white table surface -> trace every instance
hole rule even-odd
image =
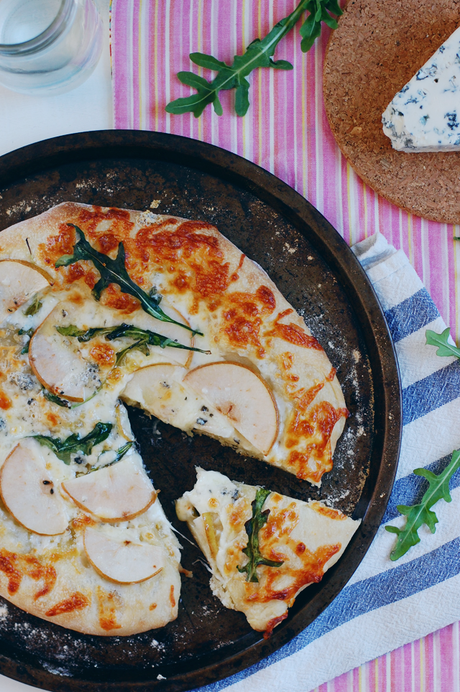
[[[92,130],[109,129],[113,128],[111,77],[108,18],[109,0],[95,0],[104,19],[104,33],[105,41],[101,58],[94,72],[80,87],[61,95],[40,97],[18,94],[6,89],[0,85],[0,155],[31,143],[61,135]],[[35,688],[0,675],[0,692],[29,692]]]
[[[94,0],[104,20],[104,43],[102,55],[95,70],[81,86],[64,94],[53,96],[29,96],[13,92],[0,85],[0,155],[31,143],[66,134],[91,130],[108,129],[113,128],[111,74],[109,48],[109,0]],[[0,687],[1,692],[5,691]]]

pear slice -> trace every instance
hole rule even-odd
[[[128,457],[110,466],[76,478],[65,481],[62,486],[75,503],[82,509],[90,512],[105,522],[127,521],[146,511],[155,500],[156,496],[152,483],[143,469]]]
[[[186,395],[178,380],[179,376],[185,372],[183,368],[177,365],[166,363],[164,364],[156,364],[139,369],[130,380],[122,393],[123,399],[140,404],[142,408],[164,421],[173,424],[177,413],[177,399],[174,395],[178,387],[183,393],[182,400]]]
[[[185,376],[184,383],[188,385],[231,421],[235,428],[258,450],[264,455],[268,454],[278,436],[279,420],[277,405],[271,392],[261,377],[245,366],[237,363],[223,361],[197,367]]]
[[[76,339],[71,340],[64,337],[56,330],[55,325],[59,323],[56,315],[61,306],[57,306],[40,325],[31,338],[29,345],[29,363],[34,373],[42,385],[48,390],[59,397],[78,402],[84,401],[91,397],[101,385],[96,364],[85,361],[78,350],[79,345]]]
[[[68,524],[68,520],[62,499],[56,491],[55,485],[47,470],[44,458],[30,446],[19,443],[7,457],[0,471],[0,493],[4,504],[8,510],[21,525],[33,532],[42,535],[56,535],[64,533]]]
[[[45,275],[45,273],[26,262],[18,260],[0,260],[0,323],[10,314],[16,311],[21,305],[27,301],[37,292],[49,286],[50,281]]]
[[[136,371],[121,394],[122,399],[131,405],[138,405],[161,420],[187,432],[194,430],[233,443],[235,428],[227,419],[215,410],[210,411],[205,404],[209,406],[209,402],[205,400],[189,387],[185,388],[182,383],[186,372],[185,368],[169,363],[147,366]]]
[[[146,543],[135,543],[128,539],[120,538],[120,532],[115,539],[102,531],[94,528],[86,527],[84,534],[84,545],[87,557],[93,567],[103,576],[117,583],[137,583],[147,580],[161,571],[165,563],[165,555],[162,548]]]

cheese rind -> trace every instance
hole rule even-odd
[[[422,152],[455,151],[460,150],[460,26],[396,95],[382,115],[383,131],[391,139],[392,147],[397,150],[412,153]]]

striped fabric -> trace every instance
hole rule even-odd
[[[309,54],[301,54],[298,33],[293,33],[281,42],[274,57],[288,60],[295,66],[292,72],[260,70],[251,75],[250,110],[243,119],[231,113],[233,96],[229,91],[221,96],[225,114],[219,118],[208,108],[201,118],[168,115],[163,108],[171,100],[191,92],[174,77],[179,70],[192,70],[207,77],[211,74],[192,65],[187,55],[193,51],[206,52],[226,62],[295,8],[296,0],[112,0],[112,36],[115,127],[169,132],[206,141],[237,153],[272,172],[300,192],[321,211],[350,245],[381,232],[362,259],[382,302],[396,348],[402,374],[404,429],[401,463],[384,521],[402,525],[395,506],[417,502],[427,484],[411,472],[422,465],[438,473],[448,463],[452,450],[460,446],[459,408],[460,362],[436,357],[434,348],[425,346],[425,328],[441,331],[449,323],[455,336],[459,331],[456,279],[460,256],[452,235],[460,235],[459,229],[416,218],[383,201],[361,182],[341,155],[329,130],[322,102],[322,68],[328,36],[327,29]],[[433,536],[422,528],[423,542],[395,564],[387,559],[396,538],[382,529],[362,564],[345,590],[315,623],[275,655],[244,673],[206,688],[207,692],[223,689],[252,692],[291,689],[306,692],[321,684],[320,692],[348,692],[441,690],[459,692],[459,632],[457,623],[323,685],[340,673],[460,619],[460,523],[457,518],[460,495],[460,473],[451,481],[453,503],[439,503],[436,509],[441,524]],[[381,251],[385,237],[399,252],[383,249],[384,261],[375,264],[375,255]]]

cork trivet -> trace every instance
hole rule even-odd
[[[324,101],[329,124],[341,150],[357,173],[371,188],[394,204],[416,215],[442,222],[460,224],[460,153],[406,153],[393,150],[389,139],[383,134],[381,118],[383,112],[394,96],[460,24],[460,0],[349,0],[337,30],[332,33],[326,56],[324,70]]]

